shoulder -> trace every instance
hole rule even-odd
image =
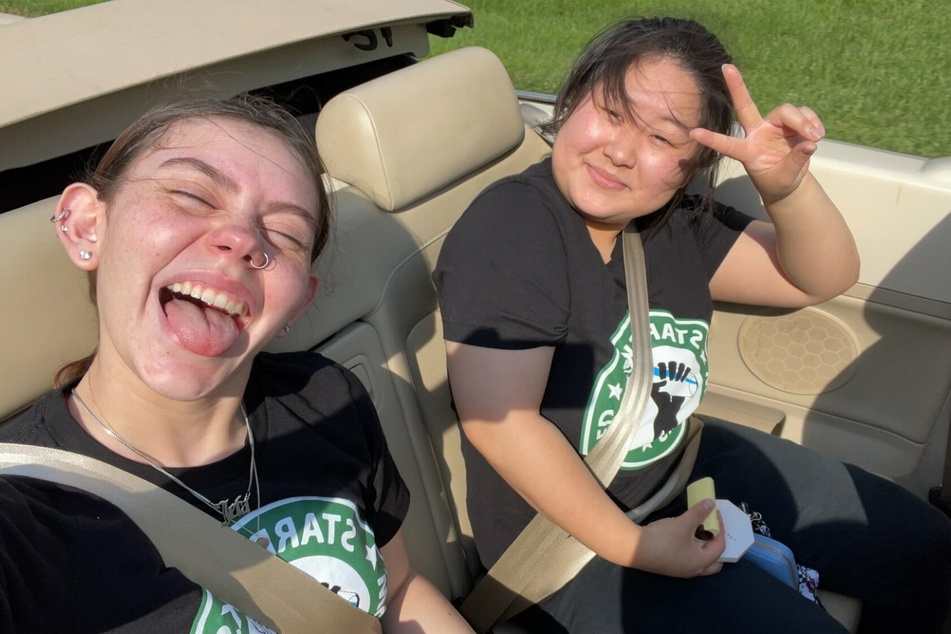
[[[365,392],[361,383],[349,370],[319,353],[310,351],[278,353],[261,352],[255,358],[252,370],[252,376],[261,387],[265,396],[279,396],[283,394],[297,392],[315,392],[325,396],[340,391],[351,395],[355,392]]]
[[[711,277],[741,234],[752,220],[750,216],[730,206],[717,201],[710,210],[701,196],[686,196],[679,207],[669,218],[662,231],[658,232],[658,246],[669,248],[675,247],[697,252],[709,277]]]
[[[0,426],[0,442],[4,442],[45,446],[58,446],[51,429],[62,424],[65,407],[63,403],[64,391],[58,388],[47,393],[26,410]]]
[[[134,621],[150,631],[145,623],[163,623],[166,631],[182,631],[189,620],[187,606],[197,611],[201,597],[200,589],[177,570],[166,568],[160,554],[142,530],[119,508],[92,494],[75,488],[39,479],[19,476],[0,476],[0,617],[6,604],[12,608],[13,631],[111,631],[115,624]]]
[[[676,212],[672,216],[672,220],[678,221],[688,226],[695,232],[702,232],[717,227],[736,232],[741,232],[752,221],[752,217],[730,206],[719,201],[714,201],[711,209],[706,205],[702,196],[696,195],[687,195],[683,200]]]
[[[134,539],[139,549],[147,548],[148,541],[134,523],[116,506],[86,491],[69,486],[33,477],[3,475],[0,480],[0,550],[5,556],[17,559],[18,567],[28,566],[40,570],[49,567],[48,573],[54,577],[61,575],[64,567],[76,563],[85,548],[94,542],[98,545],[117,544],[120,535]],[[67,575],[60,579],[66,583]]]
[[[712,240],[717,240],[723,237],[735,239],[753,219],[749,216],[728,205],[715,200],[712,206],[707,205],[700,195],[688,195],[668,218],[662,232],[667,233],[670,239],[683,239],[689,235],[702,248]]]
[[[488,186],[480,195],[476,197],[475,202],[485,195],[531,195],[536,197],[549,198],[557,202],[564,200],[555,183],[550,158],[546,158],[536,163],[531,165],[519,173],[504,177]]]
[[[474,266],[481,278],[485,269],[507,271],[517,266],[531,267],[536,263],[544,262],[551,266],[564,258],[567,247],[576,242],[578,233],[584,230],[583,222],[559,192],[553,178],[549,159],[528,167],[524,172],[501,179],[488,187],[477,196],[451,229],[440,252],[436,284],[447,269],[468,269]]]
[[[490,185],[475,198],[450,233],[450,239],[465,234],[466,239],[474,239],[481,233],[493,241],[508,236],[516,238],[526,232],[543,232],[564,233],[557,229],[577,218],[555,184],[551,171],[550,161],[546,160],[531,166],[521,173],[506,177]]]
[[[29,625],[45,632],[44,627],[57,619],[76,622],[78,617],[73,600],[82,587],[72,581],[77,578],[77,556],[81,551],[78,547],[82,537],[81,518],[100,512],[111,518],[117,509],[84,492],[38,479],[16,476],[1,476],[0,481],[0,616],[12,617],[12,621],[32,621]]]
[[[19,532],[31,525],[33,529],[49,531],[54,523],[68,524],[78,529],[77,517],[87,515],[104,515],[110,518],[125,517],[121,510],[97,496],[80,489],[46,480],[32,477],[3,475],[0,478],[0,501],[4,512],[0,514],[0,527],[7,529],[14,526]]]
[[[351,423],[358,421],[365,431],[378,427],[376,412],[365,386],[353,373],[341,365],[316,352],[304,351],[284,353],[259,353],[255,359],[246,395],[250,411],[255,409],[258,403],[264,403],[271,413],[282,412],[280,418],[290,417],[295,420],[305,421],[309,427],[322,426],[321,422],[341,422],[352,427]]]

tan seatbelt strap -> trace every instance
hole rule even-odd
[[[636,353],[632,355],[632,371],[627,380],[626,386],[615,422],[620,418],[621,424],[612,424],[585,459],[586,464],[605,489],[614,479],[639,429],[650,394],[653,381],[652,346],[649,324],[649,301],[645,258],[641,239],[634,222],[630,222],[622,234],[625,272],[632,340],[631,349]]]
[[[354,607],[305,573],[251,542],[218,521],[168,492],[144,480],[103,462],[62,450],[14,444],[0,443],[0,474],[26,476],[72,486],[93,493],[120,508],[140,527],[154,544],[168,566],[177,568],[188,578],[261,623],[284,634],[331,632],[381,632],[381,625],[376,618]]]
[[[485,632],[504,614],[517,612],[521,604],[534,602],[540,598],[531,596],[527,589],[540,580],[547,580],[546,586],[559,587],[575,575],[594,554],[539,513],[519,535],[465,600],[460,610],[477,632]],[[626,282],[632,334],[633,366],[615,419],[584,461],[605,489],[616,474],[637,432],[650,396],[653,369],[652,364],[646,267],[642,242],[633,221],[622,233]]]

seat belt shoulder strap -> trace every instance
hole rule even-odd
[[[284,634],[312,632],[381,632],[380,622],[376,618],[354,607],[305,573],[270,553],[169,492],[113,466],[82,455],[50,448],[0,443],[0,474],[26,476],[55,482],[88,491],[119,507],[145,532],[169,566],[177,568],[187,577],[261,623]]]

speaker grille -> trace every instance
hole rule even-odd
[[[854,375],[859,348],[855,335],[847,326],[836,318],[816,308],[806,308],[791,313],[751,315],[742,322],[738,334],[738,346],[742,360],[752,373],[766,384],[783,391],[796,394],[818,394],[836,389],[848,381]]]

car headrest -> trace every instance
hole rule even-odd
[[[470,47],[433,57],[337,95],[324,106],[316,122],[317,146],[331,176],[355,186],[384,210],[395,211],[422,199],[519,145],[524,137],[525,129],[514,88],[504,66],[494,54],[483,48]]]
[[[0,341],[0,421],[22,409],[51,388],[55,371],[65,364],[90,354],[95,348],[97,337],[97,320],[94,308],[87,297],[88,286],[85,274],[72,264],[56,237],[57,226],[51,225],[48,218],[56,211],[58,196],[0,215],[0,250],[4,255],[5,269],[0,278],[0,312],[3,316]]]

